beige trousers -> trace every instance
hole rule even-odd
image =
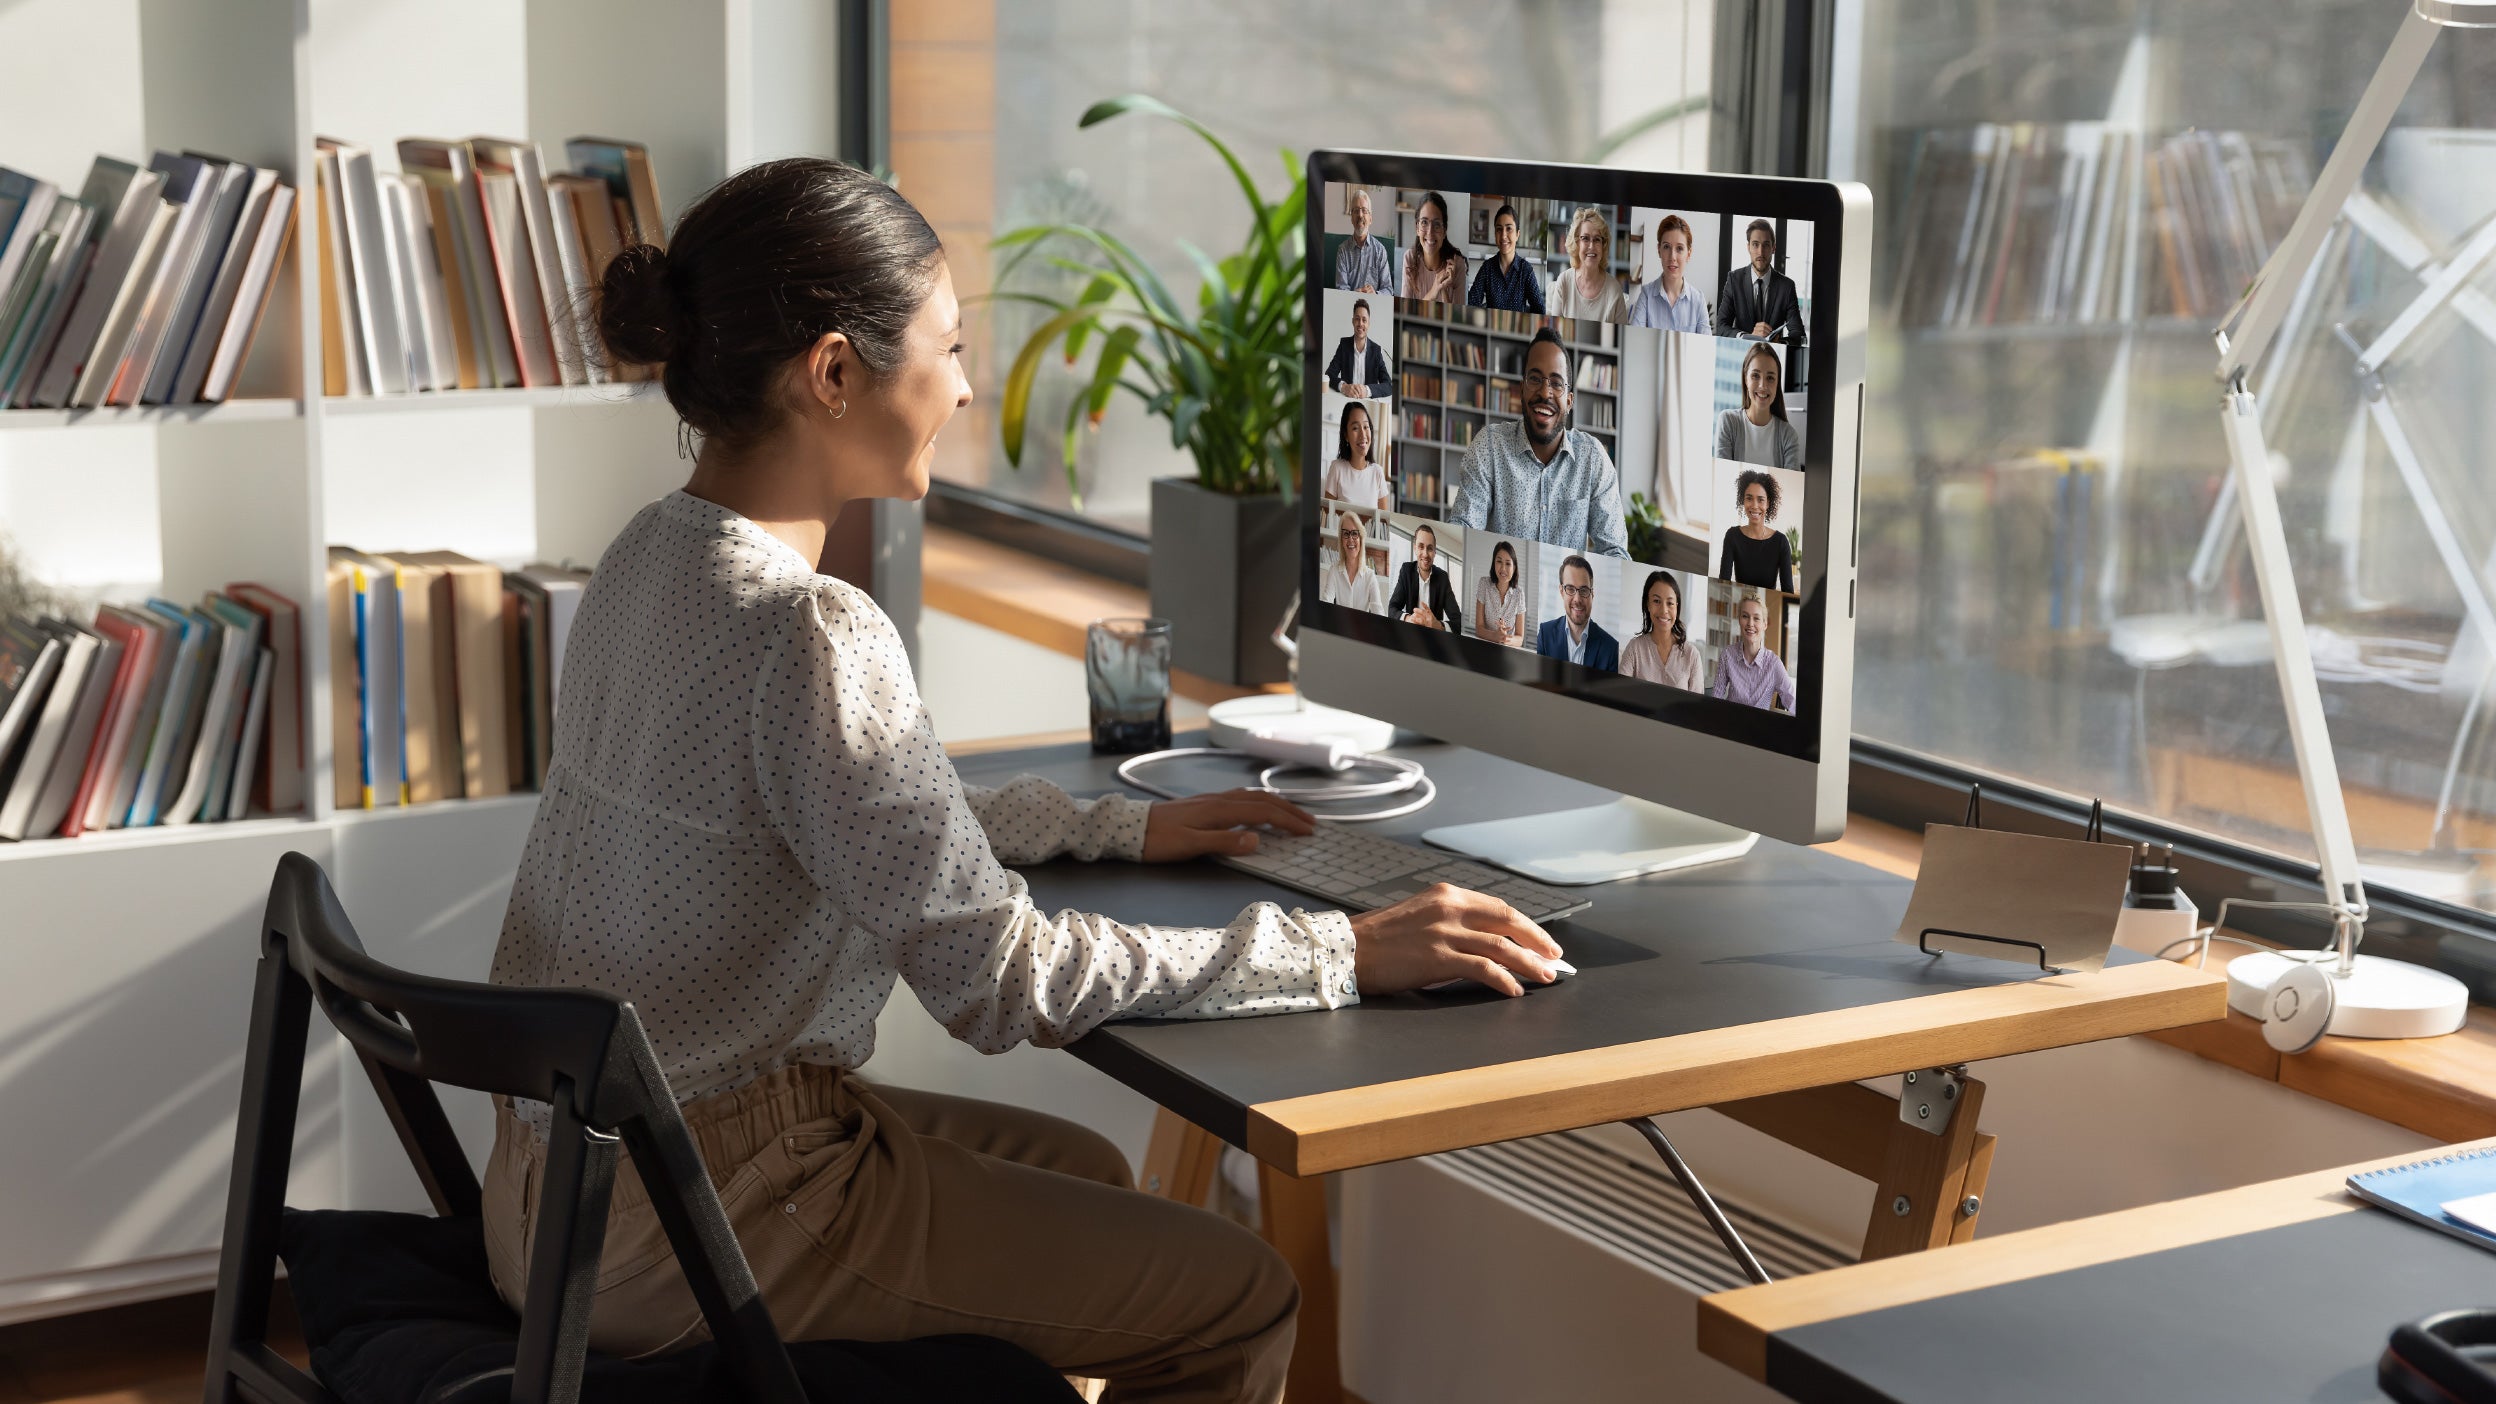
[[[1257,1236],[1213,1213],[1134,1192],[1123,1156],[1102,1136],[1058,1118],[992,1103],[867,1084],[836,1069],[799,1065],[686,1107],[683,1113],[774,1320],[785,1339],[891,1340],[976,1332],[1017,1343],[1063,1373],[1111,1380],[1107,1400],[1274,1402],[1281,1399],[1300,1294],[1287,1264]],[[591,1319],[591,1346],[621,1356],[664,1353],[706,1338],[697,1307],[629,1158],[619,1166]],[[484,1182],[484,1228],[494,1283],[505,1302],[518,1309],[544,1162],[544,1142],[504,1107]]]

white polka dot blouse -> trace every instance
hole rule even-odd
[[[896,630],[875,602],[741,515],[679,491],[641,510],[599,561],[568,639],[551,766],[515,881],[491,973],[498,984],[594,986],[633,1000],[679,1101],[724,1092],[793,1061],[859,1067],[873,1050],[875,1020],[898,977],[955,1037],[992,1054],[1022,1042],[1058,1046],[1119,1015],[1222,1018],[1354,1004],[1353,937],[1345,916],[1254,905],[1220,931],[1132,925],[1081,912],[1042,913],[1007,862],[1140,857],[1149,805],[1116,795],[1086,802],[1030,775],[993,790],[964,786],[936,738]]]

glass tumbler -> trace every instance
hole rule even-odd
[[[1093,750],[1105,753],[1137,753],[1169,748],[1171,741],[1169,698],[1171,623],[1161,618],[1112,618],[1096,621],[1087,628],[1086,671]]]

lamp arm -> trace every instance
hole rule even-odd
[[[2267,350],[2308,267],[2318,258],[2324,238],[2347,198],[2358,189],[2367,163],[2380,144],[2442,27],[2412,6],[2406,6],[2402,24],[2359,101],[2316,182],[2287,233],[2215,334],[2219,350],[2218,379],[2233,390]]]

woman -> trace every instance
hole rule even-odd
[[[1480,265],[1467,296],[1469,305],[1542,314],[1545,310],[1541,285],[1531,260],[1518,255],[1520,220],[1514,208],[1504,203],[1497,207],[1491,222],[1496,253]]]
[[[1781,491],[1773,474],[1755,469],[1742,472],[1736,479],[1737,505],[1743,520],[1725,532],[1717,578],[1747,585],[1795,593],[1793,556],[1790,538],[1772,525],[1781,505]]]
[[[1453,304],[1465,301],[1467,260],[1448,238],[1449,206],[1441,194],[1434,191],[1424,193],[1415,219],[1415,241],[1408,250],[1403,265],[1404,297]]]
[[[1365,535],[1361,518],[1348,511],[1339,513],[1337,567],[1321,571],[1320,601],[1374,613],[1384,613],[1377,574],[1367,569]]]
[[[1621,672],[1646,681],[1695,692],[1703,690],[1705,678],[1697,648],[1688,642],[1678,583],[1667,570],[1655,570],[1648,576],[1642,591],[1642,619],[1640,631],[1621,651]]]
[[[1517,555],[1511,543],[1503,540],[1494,544],[1487,576],[1477,585],[1475,630],[1477,637],[1505,646],[1524,648],[1529,646],[1524,629],[1525,604]]]
[[[1620,323],[1627,321],[1627,301],[1609,268],[1612,240],[1609,220],[1597,206],[1582,207],[1571,223],[1569,239],[1571,270],[1555,284],[1548,304],[1551,314],[1563,317]]]
[[[1393,506],[1383,465],[1374,460],[1374,434],[1367,406],[1358,401],[1346,400],[1339,425],[1338,453],[1329,465],[1323,480],[1321,496],[1326,499],[1350,503],[1365,510],[1391,511]]]
[[[1787,419],[1781,391],[1781,363],[1772,347],[1764,342],[1753,344],[1743,358],[1741,375],[1744,403],[1741,408],[1725,410],[1720,416],[1714,456],[1718,459],[1800,470],[1802,458],[1800,438]]]
[[[1252,1235],[1201,1211],[1129,1192],[1124,1161],[1105,1139],[1057,1119],[969,1100],[866,1086],[854,1076],[897,978],[954,1036],[992,1053],[1026,1042],[1058,1046],[1119,1015],[1217,1016],[1324,1007],[1463,975],[1521,994],[1513,969],[1545,977],[1548,938],[1500,904],[1450,891],[1353,918],[1257,905],[1224,930],[1176,930],[1039,910],[1004,861],[1113,857],[1159,861],[1254,850],[1253,824],[1308,833],[1310,818],[1273,797],[1239,792],[1151,806],[1121,797],[1082,801],[1031,777],[992,791],[964,787],[939,744],[892,622],[869,596],[821,570],[833,522],[853,503],[924,496],[937,433],[967,401],[957,301],[938,238],[890,185],[833,161],[801,157],[734,174],[685,212],[667,248],[627,247],[604,270],[596,325],[615,360],[664,366],[664,390],[698,449],[687,486],[639,511],[603,556],[571,628],[552,757],[507,910],[492,973],[497,983],[598,986],[634,1001],[752,1268],[763,1305],[787,1338],[889,1339],[965,1331],[1012,1339],[1062,1371],[1117,1380],[1125,1398],[1278,1398],[1298,1299],[1287,1266]],[[684,1278],[628,1161],[614,1185],[589,1345],[624,1356],[673,1351],[702,1334]],[[499,1106],[482,1213],[490,1268],[505,1302],[518,1304],[546,1153],[544,1104],[514,1099]]]

